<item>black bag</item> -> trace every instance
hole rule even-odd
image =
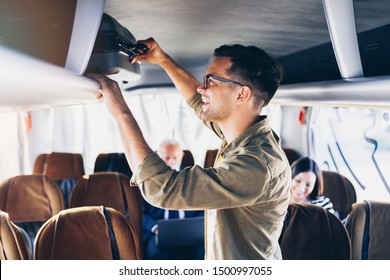
[[[124,27],[120,23],[110,16],[106,14],[103,14],[101,22],[90,59],[86,71],[88,73],[100,73],[106,75],[121,73],[124,80],[126,80],[126,74],[130,75],[139,74],[140,72],[138,63],[130,64],[129,61],[133,56],[139,54],[138,50],[146,51],[148,49],[143,45],[137,45],[135,37]]]

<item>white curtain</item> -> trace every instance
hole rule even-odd
[[[27,132],[25,122],[25,114],[14,112],[12,113],[4,113],[0,114],[0,182],[1,182],[13,176],[29,173],[31,172],[31,167],[29,163],[29,153],[27,139]]]

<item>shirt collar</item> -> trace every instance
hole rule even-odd
[[[221,145],[221,156],[224,157],[232,151],[236,150],[237,148],[245,146],[248,143],[254,138],[265,133],[270,131],[271,130],[267,116],[263,115],[258,117],[258,119],[254,124],[249,127],[229,144],[228,145],[226,139],[224,139]]]

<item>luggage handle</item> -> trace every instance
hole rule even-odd
[[[149,50],[147,46],[144,44],[139,43],[134,45],[129,50],[132,54],[133,55],[129,55],[129,61],[135,56],[140,55],[141,53],[140,51],[142,51],[142,53],[145,53]]]

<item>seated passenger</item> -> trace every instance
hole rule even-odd
[[[291,190],[291,194],[290,203],[307,204],[312,204],[320,206],[325,209],[332,213],[334,213],[333,205],[329,198],[323,196],[323,181],[322,174],[316,162],[308,157],[302,157],[294,162],[291,167],[292,173],[292,178],[290,190]]]
[[[204,216],[204,211],[197,211],[171,210],[163,209],[153,206],[144,200],[144,206],[143,210],[144,218],[144,258],[153,260],[160,259],[204,259],[204,245],[181,247],[162,248],[157,246],[156,241],[158,232],[157,220],[178,218],[180,219]],[[180,170],[182,160],[184,153],[177,141],[168,138],[161,143],[158,153],[161,158],[173,169]]]

